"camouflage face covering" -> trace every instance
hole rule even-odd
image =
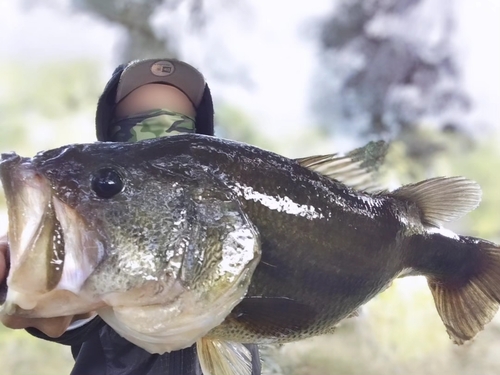
[[[195,120],[188,116],[168,110],[162,109],[158,109],[129,116],[113,121],[110,127],[110,140],[117,142],[133,142],[142,140],[187,133],[195,133]]]

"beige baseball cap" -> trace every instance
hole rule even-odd
[[[205,80],[202,74],[196,69],[190,65],[181,61],[173,59],[149,59],[145,60],[136,60],[127,65],[122,73],[117,87],[116,100],[115,102],[118,103],[134,90],[146,84],[153,83],[163,83],[171,85],[182,91],[190,100],[193,104],[195,108],[198,108],[204,93],[205,85]]]

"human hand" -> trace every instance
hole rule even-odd
[[[56,338],[61,336],[67,329],[72,322],[76,320],[74,316],[47,318],[28,318],[12,315],[1,315],[0,318],[1,323],[8,328],[15,329],[35,328],[42,332],[49,337]]]
[[[35,328],[42,332],[49,337],[56,338],[61,336],[68,328],[70,324],[78,320],[88,319],[96,313],[90,312],[90,313],[68,316],[49,318],[25,318],[17,316],[5,315],[0,316],[0,320],[5,327],[13,329],[18,329]]]
[[[0,236],[0,301],[1,299],[1,295],[6,285],[5,285],[8,272],[9,258],[8,244],[7,235],[2,235],[4,236]]]

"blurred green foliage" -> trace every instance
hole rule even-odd
[[[478,182],[483,189],[482,201],[480,207],[468,215],[468,221],[471,229],[476,235],[498,241],[500,238],[500,193],[499,189],[500,183],[500,149],[498,145],[500,144],[500,134],[495,134],[483,141],[480,146],[468,153],[458,153],[452,157],[454,162],[450,162],[450,169],[452,173],[462,173],[468,177]]]
[[[11,330],[0,325],[0,353],[1,373],[12,375],[68,375],[73,365],[73,360],[69,348],[58,344],[36,339],[23,330]]]
[[[95,61],[76,60],[74,61],[61,61],[38,64],[34,61],[4,63],[0,65],[0,125],[2,132],[0,139],[0,152],[14,151],[24,156],[30,156],[39,151],[70,143],[94,141],[94,130],[93,121],[96,102],[104,84],[100,78],[100,64]],[[0,209],[5,206],[4,195],[0,194]]]
[[[59,145],[64,142],[91,141],[89,135],[94,134],[93,123],[93,114],[98,96],[103,88],[103,83],[100,79],[100,67],[97,62],[77,60],[73,61],[47,62],[40,64],[33,62],[20,62],[0,64],[0,80],[2,84],[0,92],[0,125],[2,129],[2,137],[0,137],[0,151],[15,150],[19,153],[27,153],[31,154],[42,149]],[[81,116],[85,117],[85,126],[79,126]]]
[[[41,65],[31,62],[19,62],[0,65],[0,77],[4,91],[0,102],[2,117],[14,114],[23,115],[36,114],[49,119],[56,119],[68,116],[72,116],[81,111],[87,110],[95,106],[95,98],[102,89],[100,83],[95,79],[98,68],[97,62],[76,60],[72,61],[47,62]]]

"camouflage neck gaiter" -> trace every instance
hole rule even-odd
[[[179,113],[164,109],[158,109],[150,111],[136,114],[115,120],[110,125],[110,135],[109,140],[116,142],[133,142],[142,140],[187,133],[195,133],[195,120],[188,116]]]

